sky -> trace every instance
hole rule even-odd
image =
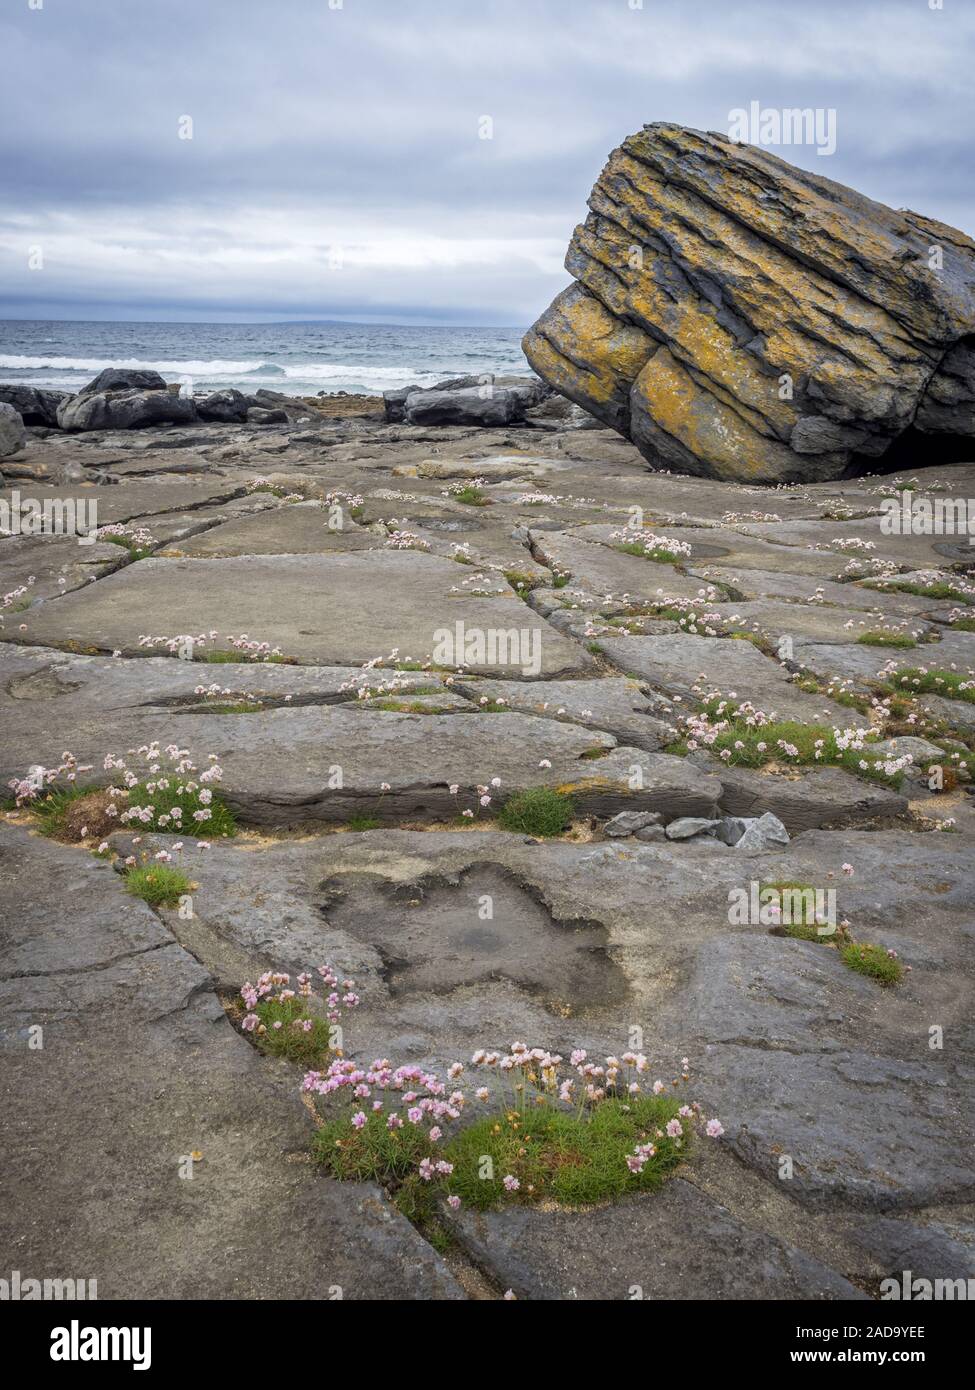
[[[728,133],[731,111],[750,105],[835,109],[836,152],[824,158],[811,146],[771,147],[775,153],[897,207],[911,207],[975,234],[975,4],[963,0],[705,0],[250,0],[1,0],[0,317],[195,321],[334,320],[527,326],[567,282],[563,253],[609,151],[647,122],[662,120]]]

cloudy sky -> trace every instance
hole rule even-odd
[[[975,5],[966,0],[827,0],[414,0],[3,0],[0,16],[2,147],[0,155],[0,317],[207,320],[348,318],[366,321],[525,325],[568,280],[561,263],[569,236],[609,150],[647,121],[666,120],[727,132],[730,110],[750,104],[836,108],[839,147],[829,159],[804,146],[776,152],[898,207],[907,205],[975,233],[975,83]]]

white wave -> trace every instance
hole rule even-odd
[[[198,385],[235,385],[247,391],[266,385],[287,394],[312,394],[317,390],[362,390],[373,392],[410,385],[429,386],[446,377],[459,375],[464,370],[444,367],[416,369],[409,366],[378,366],[368,362],[359,363],[335,362],[312,359],[282,363],[260,358],[240,360],[220,359],[199,360],[187,359],[94,358],[0,354],[0,377],[4,371],[23,373],[22,382],[38,386],[74,386],[82,383],[50,373],[77,373],[86,381],[105,368],[154,370],[171,379],[188,379]]]

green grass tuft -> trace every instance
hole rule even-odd
[[[361,1130],[352,1128],[348,1114],[326,1121],[313,1141],[316,1157],[334,1177],[349,1181],[373,1181],[392,1190],[398,1208],[424,1230],[434,1218],[439,1197],[447,1193],[460,1197],[463,1207],[481,1211],[505,1203],[531,1204],[551,1200],[570,1207],[586,1206],[635,1192],[656,1190],[684,1158],[690,1145],[690,1124],[682,1121],[684,1135],[672,1139],[665,1134],[666,1123],[676,1118],[682,1102],[671,1096],[642,1096],[627,1100],[609,1098],[582,1115],[541,1103],[535,1110],[494,1112],[475,1121],[443,1144],[433,1144],[421,1126],[405,1125],[399,1130],[388,1131],[384,1114],[369,1114]],[[453,1163],[453,1173],[442,1183],[426,1183],[416,1171],[423,1158]],[[630,1172],[625,1160],[638,1144],[653,1143],[657,1150],[638,1175]],[[520,1186],[512,1192],[504,1186],[504,1177],[516,1178]]]
[[[728,765],[758,768],[773,762],[791,766],[834,766],[842,768],[861,778],[896,788],[903,782],[903,773],[887,774],[871,755],[869,740],[861,751],[838,748],[832,727],[787,720],[776,721],[759,726],[747,725],[745,718],[733,718],[733,705],[727,700],[714,699],[705,703],[705,711],[711,718],[728,718],[728,725],[707,748],[716,754],[726,749],[732,752]],[[796,748],[798,756],[789,756],[778,745],[780,740]],[[816,744],[822,740],[818,759]],[[869,764],[864,768],[860,767],[861,760]],[[726,705],[719,715],[720,704]]]
[[[911,692],[934,693],[947,698],[975,704],[975,676],[933,668],[900,667],[888,680],[889,688],[900,692],[907,686]]]
[[[53,789],[36,801],[28,804],[28,808],[35,819],[42,834],[55,838],[63,834],[65,816],[72,803],[91,794],[93,787],[73,784],[71,786]]]
[[[151,863],[131,868],[124,876],[126,892],[143,899],[150,905],[174,907],[178,906],[180,898],[190,892],[191,884],[186,875],[179,870],[164,864]]]
[[[973,601],[971,595],[954,587],[944,580],[929,584],[917,584],[911,581],[866,581],[863,586],[884,591],[896,591],[934,599],[952,600],[970,605]]]
[[[871,944],[850,943],[840,947],[840,954],[844,964],[856,972],[870,977],[885,985],[900,983],[904,972],[902,964],[898,958],[890,956],[884,948]]]
[[[270,654],[262,658],[260,662],[250,663],[246,655],[242,652],[226,649],[214,649],[204,654],[203,660],[210,664],[290,664],[288,658],[279,654]]]
[[[544,837],[556,836],[563,832],[570,823],[574,814],[574,806],[570,797],[550,788],[533,788],[517,794],[508,800],[498,813],[498,822],[502,828],[513,832]]]
[[[452,494],[452,499],[464,504],[474,506],[489,506],[490,500],[480,488],[472,484],[460,488]]]
[[[872,630],[861,633],[856,639],[859,644],[874,646],[902,648],[914,648],[918,645],[915,639],[906,634],[889,632],[882,630]]]
[[[260,1049],[269,1055],[283,1058],[310,1069],[326,1069],[332,1059],[331,1043],[332,1035],[330,1024],[323,1018],[313,1015],[304,999],[298,997],[282,1001],[276,998],[268,998],[258,1003],[254,1010],[264,1031],[257,1029],[251,1034]],[[310,1029],[300,1026],[310,1021]]]

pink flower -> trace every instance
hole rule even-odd
[[[358,1111],[352,1117],[351,1122],[356,1131],[361,1129],[367,1124],[367,1118],[364,1112]]]
[[[510,1174],[503,1177],[503,1185],[507,1192],[514,1192],[520,1189],[520,1183],[517,1178]]]
[[[451,1209],[456,1210],[461,1206],[461,1197],[454,1195],[452,1195],[447,1198],[447,1204]]]
[[[706,1127],[706,1133],[708,1137],[717,1138],[724,1134],[724,1127],[716,1117],[707,1122]]]

